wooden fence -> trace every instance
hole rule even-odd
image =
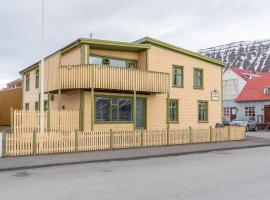
[[[79,128],[79,111],[60,111],[56,110],[54,111],[45,111],[44,116],[44,123],[45,131],[59,132],[62,131],[74,131]],[[34,131],[38,132],[39,130],[39,125],[40,115],[39,111],[14,110],[13,112],[13,116],[11,117],[12,125],[11,125],[13,133],[19,133],[17,134],[28,133],[33,133]]]
[[[240,140],[245,139],[245,127],[210,128],[199,128],[193,129],[189,128],[172,130],[169,131],[165,130],[146,130],[124,131],[91,131],[87,132],[71,131],[64,131],[40,133],[32,133],[28,132],[24,133],[18,133],[6,134],[5,151],[5,156],[13,156],[39,154],[61,153],[64,152],[89,151],[115,149],[128,148],[157,146],[183,144],[200,143],[221,141]]]

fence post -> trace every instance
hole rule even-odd
[[[228,139],[230,142],[231,138],[231,134],[230,131],[231,133],[230,127],[229,125],[228,128]]]
[[[113,133],[111,128],[110,130],[110,148],[112,151],[113,147]]]
[[[193,127],[189,126],[190,139],[190,143],[194,142],[192,140],[192,128]]]
[[[75,133],[75,151],[78,151],[78,147],[79,143],[78,142],[79,136],[79,132],[76,128]]]
[[[0,132],[0,158],[5,156],[5,144],[6,146],[5,139],[5,135],[7,134],[3,133]]]
[[[169,137],[170,133],[170,129],[168,127],[167,130],[167,145],[171,144],[170,143],[170,138]]]
[[[10,109],[10,121],[11,129],[11,133],[15,132],[14,131],[14,109],[12,106]]]
[[[37,149],[36,135],[36,131],[34,131],[33,134],[33,142],[32,140],[33,146],[33,150],[32,148],[33,152],[33,155],[36,155]]]
[[[141,129],[141,147],[143,147],[143,129]]]
[[[212,142],[212,126],[211,125],[209,126],[210,130],[210,142]]]

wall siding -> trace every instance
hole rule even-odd
[[[78,46],[78,47],[73,48],[70,50],[66,52],[61,55],[61,65],[77,65],[81,64],[81,47]]]

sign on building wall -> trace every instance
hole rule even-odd
[[[216,90],[215,90],[211,92],[211,101],[219,101],[219,92]]]

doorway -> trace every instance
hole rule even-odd
[[[270,105],[266,105],[268,106],[264,106],[264,123],[270,123]]]
[[[137,98],[136,101],[136,128],[141,128],[145,129],[146,127],[146,99],[144,98]]]

